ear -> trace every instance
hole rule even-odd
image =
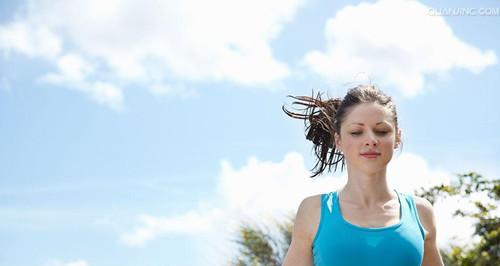
[[[396,138],[395,142],[394,149],[398,148],[401,143],[401,129],[398,128],[397,133],[396,131],[396,135],[395,139]]]
[[[337,150],[341,151],[343,153],[341,146],[341,139],[339,134],[338,133],[334,133],[334,137],[335,143]]]

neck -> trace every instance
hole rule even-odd
[[[370,207],[379,205],[393,199],[397,196],[393,190],[389,186],[386,179],[386,169],[378,172],[368,173],[353,171],[348,170],[348,180],[346,185],[340,190],[340,194],[342,194],[342,200],[362,207]]]

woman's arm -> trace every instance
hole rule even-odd
[[[293,228],[292,236],[292,240],[283,264],[282,266],[313,266],[312,249],[312,242],[310,229],[314,218],[319,218],[315,216],[314,211],[315,197],[306,197],[300,204],[296,216]]]
[[[437,246],[436,237],[436,221],[434,213],[432,204],[425,198],[415,197],[415,201],[421,222],[426,232],[426,235],[424,245],[424,256],[422,266],[443,266],[444,264],[441,257],[440,252]]]

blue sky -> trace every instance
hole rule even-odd
[[[499,68],[500,39],[497,34],[500,15],[487,16],[479,12],[494,11],[500,7],[496,1],[446,1],[438,4],[428,1],[321,1],[317,0],[253,1],[250,5],[244,1],[145,1],[1,1],[0,6],[0,250],[0,265],[84,266],[117,265],[222,265],[234,255],[234,246],[229,243],[240,218],[264,222],[295,209],[305,196],[337,189],[345,180],[345,174],[330,174],[311,182],[307,176],[314,163],[310,143],[305,140],[302,121],[288,119],[280,107],[290,102],[286,95],[310,95],[312,89],[340,97],[351,85],[371,80],[393,97],[397,104],[403,136],[403,147],[390,164],[388,173],[395,188],[411,192],[414,188],[452,181],[455,172],[476,171],[489,178],[499,178],[500,143]],[[446,248],[452,236],[470,229],[470,221],[455,222],[449,227],[451,202],[437,203],[439,245]],[[445,15],[446,8],[466,10],[469,14]]]

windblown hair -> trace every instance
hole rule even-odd
[[[388,109],[392,114],[396,132],[398,128],[396,107],[392,100],[392,98],[373,85],[359,85],[348,90],[344,98],[331,98],[323,100],[320,92],[314,98],[314,90],[311,96],[287,96],[296,100],[292,104],[300,105],[306,108],[298,109],[304,113],[297,113],[287,110],[283,104],[282,109],[289,117],[304,120],[306,135],[306,139],[313,142],[313,147],[317,160],[315,165],[312,169],[313,173],[311,179],[322,173],[328,166],[328,172],[336,171],[339,163],[341,164],[340,169],[342,172],[345,167],[345,160],[344,156],[338,149],[335,144],[334,135],[336,133],[340,134],[341,126],[351,108],[359,104],[366,103],[376,103]]]

